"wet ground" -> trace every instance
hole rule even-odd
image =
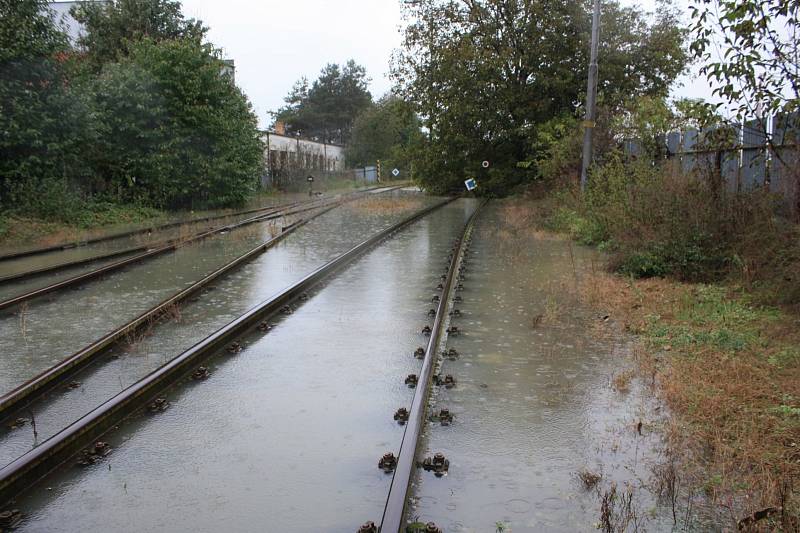
[[[115,449],[105,462],[88,468],[69,467],[53,475],[17,503],[28,516],[20,531],[173,531],[177,522],[182,530],[213,531],[353,531],[366,520],[380,518],[391,478],[376,467],[382,453],[398,449],[403,430],[391,417],[398,406],[409,403],[413,393],[402,381],[421,364],[411,354],[424,339],[420,332],[446,252],[476,203],[462,199],[434,212],[390,238],[310,294],[310,298],[268,333],[243,339],[248,348],[235,356],[225,355],[211,361],[211,378],[202,382],[189,382],[167,395],[172,405],[163,414],[138,417],[108,438]],[[259,287],[265,277],[257,275],[229,286],[244,298],[257,300],[270,292]],[[332,251],[316,246],[296,253],[331,255]],[[263,257],[282,260],[271,252]],[[288,245],[283,260],[292,256]]]
[[[441,451],[450,461],[449,474],[440,478],[419,469],[413,484],[409,521],[434,522],[448,532],[525,531],[596,531],[600,522],[600,498],[616,481],[619,494],[632,490],[638,522],[649,530],[670,530],[666,523],[653,516],[655,501],[645,488],[650,483],[660,441],[645,424],[640,435],[637,426],[652,406],[638,383],[628,383],[625,390],[615,391],[611,381],[629,366],[630,341],[614,332],[613,319],[585,306],[576,295],[577,281],[594,268],[602,267],[592,251],[515,226],[503,204],[494,203],[479,216],[468,260],[462,303],[455,305],[463,314],[450,320],[464,333],[449,338],[447,348],[454,348],[462,355],[455,361],[443,361],[441,371],[458,379],[455,389],[438,388],[431,401],[431,413],[447,407],[455,418],[449,427],[433,421],[426,426],[418,460]],[[602,476],[595,486],[588,488],[578,475],[583,472]]]
[[[37,434],[35,439],[30,423],[18,429],[0,428],[0,465],[5,465],[89,411],[248,310],[373,234],[405,217],[411,212],[438,200],[413,193],[396,192],[371,199],[359,200],[336,209],[308,223],[267,252],[209,286],[201,295],[191,298],[172,313],[169,322],[157,324],[146,334],[114,346],[104,354],[100,362],[89,367],[69,379],[80,385],[76,389],[63,388],[35,402],[20,415],[30,418],[29,412],[34,412]],[[385,203],[395,206],[387,210]]]
[[[186,223],[184,225],[161,229],[155,231],[116,238],[111,240],[81,245],[63,250],[59,250],[0,262],[0,278],[35,269],[43,268],[68,262],[86,259],[139,246],[151,246],[164,241],[203,231],[213,227],[234,223],[256,215],[259,213],[233,214],[236,210],[221,210],[217,211],[202,211],[194,213],[184,213],[177,217],[167,218],[153,226],[157,226],[178,222]],[[263,199],[258,205],[240,211],[308,200],[308,196],[296,193]],[[142,225],[132,225],[128,226],[118,226],[108,231],[87,232],[83,238],[88,239],[96,237],[111,236],[142,229]],[[37,247],[1,247],[0,255],[32,249]],[[207,221],[197,220],[202,218],[220,216],[229,214],[231,215]]]
[[[188,224],[193,231],[201,231],[210,227],[234,222],[256,215],[257,213],[236,215],[236,212],[309,200],[307,193],[282,193],[267,197],[261,197],[256,201],[239,209],[230,209],[181,212],[177,215],[166,217],[157,222],[145,224],[119,224],[109,228],[90,230],[77,234],[72,241],[61,241],[33,246],[0,246],[0,255],[15,253],[55,245],[82,242],[94,238],[118,235],[132,231],[179,222]],[[148,233],[120,237],[112,240],[89,244],[52,252],[0,262],[0,277],[45,266],[93,257],[98,255],[145,244],[150,244],[181,236],[187,231],[186,227],[170,227]],[[331,197],[344,191],[331,191],[325,193],[324,197]],[[198,219],[229,215],[209,221],[202,221]]]

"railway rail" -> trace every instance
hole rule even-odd
[[[324,208],[332,204],[336,205],[355,196],[349,195],[343,199],[317,200],[272,211],[234,223],[204,231],[196,234],[186,239],[168,241],[154,248],[150,248],[135,255],[103,266],[88,272],[76,275],[60,281],[16,295],[0,302],[0,310],[9,308],[43,295],[78,285],[132,265],[168,253],[188,244],[196,242],[211,236],[231,231],[249,225],[288,216],[302,213],[315,209]],[[74,262],[37,271],[33,274],[25,273],[5,278],[6,282],[12,278],[16,280],[38,274],[49,273],[74,267]],[[95,260],[111,258],[115,254],[108,256],[95,258]],[[385,188],[387,192],[400,187]]]
[[[409,489],[413,472],[418,465],[417,456],[419,444],[428,405],[428,399],[439,352],[439,347],[449,334],[456,331],[447,327],[448,311],[451,307],[451,301],[459,288],[460,266],[464,260],[464,253],[472,234],[475,220],[481,209],[480,205],[469,218],[460,237],[453,247],[443,283],[440,284],[441,297],[436,296],[438,303],[423,359],[420,372],[416,377],[416,387],[410,408],[404,412],[407,419],[398,455],[394,460],[394,471],[382,518],[379,527],[372,522],[367,522],[359,529],[359,533],[384,533],[405,532],[405,520]],[[432,523],[431,531],[439,531]]]
[[[178,238],[173,238],[154,243],[131,247],[72,261],[68,261],[4,276],[0,277],[0,285],[44,275],[72,268],[128,255],[144,252],[169,245],[173,243],[178,243],[182,240]],[[267,215],[297,206],[299,202],[287,204],[270,209],[265,209],[259,216]],[[216,228],[211,227],[206,229],[206,231],[196,233],[196,235],[210,231]],[[228,225],[224,225],[217,229],[225,228]]]
[[[132,320],[78,351],[11,391],[0,395],[0,421],[14,417],[15,412],[26,407],[32,400],[68,379],[76,371],[100,358],[107,347],[130,335],[135,335],[157,321],[170,307],[181,303],[218,279],[270,249],[303,225],[335,208],[335,204],[309,217],[298,221],[282,229],[280,234],[271,238],[219,268],[186,288],[149,309]]]
[[[303,298],[304,293],[362,255],[392,234],[452,201],[448,199],[421,210],[381,231],[315,270],[287,288],[248,311],[110,399],[35,448],[0,469],[0,502],[8,501],[54,469],[119,425],[125,418],[157,400],[170,387],[188,376],[201,370],[199,366],[205,359],[236,345],[245,334],[262,328],[257,327],[290,303]]]
[[[256,213],[268,210],[284,208],[297,204],[298,202],[288,203],[261,207],[221,214],[176,221],[154,226],[150,226],[78,241],[66,242],[48,246],[12,252],[0,255],[0,262],[53,252],[66,250],[93,244],[160,231],[180,226],[207,222],[232,217]],[[359,192],[367,192],[381,187],[371,187],[359,190]]]

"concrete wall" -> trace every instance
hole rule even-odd
[[[264,183],[277,184],[281,182],[293,181],[302,177],[304,179],[306,174],[316,174],[342,172],[345,168],[344,146],[323,143],[307,139],[293,137],[272,132],[262,132],[262,139],[265,144],[265,157],[267,172]]]

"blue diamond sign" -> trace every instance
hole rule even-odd
[[[399,176],[400,172],[399,169],[395,168],[391,172],[394,177],[395,177]]]
[[[475,179],[471,178],[464,181],[467,191],[471,191],[477,188],[477,183]]]

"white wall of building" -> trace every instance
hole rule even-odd
[[[261,137],[265,144],[265,158],[268,168],[274,171],[279,171],[288,167],[331,172],[337,172],[345,169],[344,147],[339,145],[323,143],[306,139],[297,138],[272,132],[264,132]]]

